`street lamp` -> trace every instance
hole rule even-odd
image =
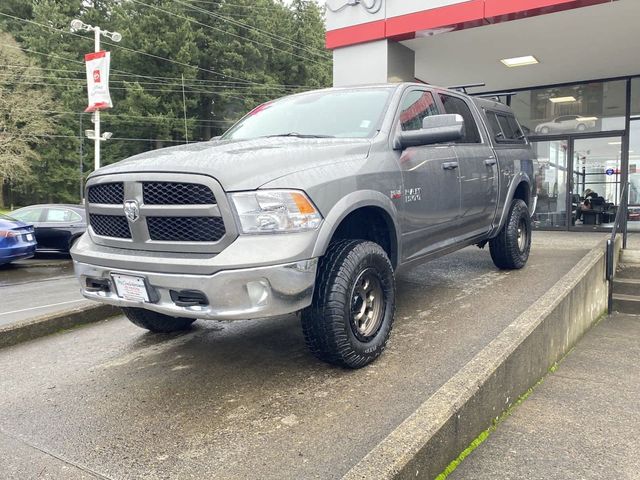
[[[122,35],[117,32],[111,32],[106,30],[102,30],[99,26],[94,26],[86,24],[77,18],[71,21],[70,27],[72,32],[85,31],[94,31],[94,52],[100,52],[100,36],[102,35],[117,43],[122,40]],[[95,130],[92,137],[94,140],[94,166],[95,170],[100,169],[100,141],[109,139],[111,135],[110,133],[106,138],[100,135],[100,110],[96,109],[94,113],[93,121],[95,125]]]

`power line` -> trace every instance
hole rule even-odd
[[[266,94],[273,90],[278,92],[287,91],[286,87],[272,87],[268,85],[258,86],[253,86],[244,84],[238,85],[221,85],[217,84],[213,85],[201,84],[193,84],[185,81],[186,88],[192,89],[196,92],[203,93],[210,93],[218,89],[248,90],[255,88],[262,88]],[[49,75],[21,74],[0,73],[0,77],[14,77],[35,79],[56,81],[60,80],[65,81],[85,81],[85,77],[60,77]],[[135,81],[142,86],[153,85],[181,87],[182,85],[178,83],[152,82],[146,81]],[[134,83],[133,81],[125,80],[117,80],[111,79],[110,83],[120,84],[129,83]],[[250,95],[260,95],[260,92],[249,92]],[[291,91],[297,91],[297,89],[288,89]],[[205,88],[208,90],[196,90]],[[5,65],[0,65],[1,69]]]
[[[103,44],[122,49],[134,53],[165,61],[186,67],[195,69],[216,75],[241,81],[245,83],[257,83],[252,81],[228,75],[208,69],[203,68],[157,55],[128,48],[116,43],[105,41],[103,40]],[[91,40],[86,36],[79,34],[36,22],[31,20],[25,19],[4,13],[0,12],[0,15],[15,19],[21,21],[39,26],[43,28],[47,28],[64,34],[76,36],[81,38],[84,40]],[[131,0],[136,2],[139,0]]]
[[[86,86],[82,79],[71,79],[79,81],[76,83],[61,83],[57,82],[58,79],[47,77],[46,79],[53,80],[49,82],[39,80],[27,81],[19,80],[16,82],[11,82],[7,79],[0,79],[3,85],[11,85],[15,84],[30,85],[36,85],[56,87],[68,87],[85,88]],[[223,90],[216,90],[212,89],[206,90],[202,90],[189,86],[184,86],[194,93],[226,95],[232,98],[241,98],[239,97],[233,97],[232,93],[249,97],[271,97],[270,91],[260,92],[236,92],[231,88]],[[149,88],[144,85],[140,84],[146,92],[175,93],[181,93],[181,90],[154,88]],[[119,91],[129,91],[128,87],[110,87],[110,90]],[[161,85],[172,86],[165,84],[158,84]]]
[[[228,80],[217,80],[197,79],[189,79],[190,83],[198,82],[203,83],[219,84],[223,86],[238,88],[241,86],[248,88],[279,88],[288,89],[309,88],[305,85],[287,84],[276,84],[264,83],[248,84],[245,82],[235,82]],[[112,75],[120,77],[137,77],[146,78],[154,80],[181,80],[180,77],[171,77],[144,75],[129,73],[119,70],[112,69]],[[71,73],[76,73],[85,74],[85,70],[72,70],[56,68],[47,68],[38,66],[37,70]],[[27,66],[21,65],[11,65],[5,64],[0,67],[15,68],[28,68]],[[43,53],[30,50],[25,50],[35,54],[48,55]],[[83,62],[69,59],[69,61],[73,61],[79,63]],[[164,82],[162,84],[170,84]]]
[[[206,24],[182,15],[177,14],[153,5],[147,4],[139,0],[129,0],[135,3],[142,5],[178,18],[181,18],[191,23],[194,23],[207,28],[224,33],[225,34],[269,48],[298,58],[318,64],[320,63],[296,54],[292,52],[288,52],[271,45],[254,40],[249,38],[245,38],[239,35],[211,25]]]
[[[267,31],[261,29],[238,21],[217,13],[209,11],[198,6],[188,4],[181,0],[174,0],[175,2],[193,10],[227,22],[239,26],[253,30],[264,34],[273,39],[290,46],[299,48],[304,51],[328,60],[326,53],[316,49],[311,49],[300,43],[289,39],[284,39]]]
[[[155,142],[176,143],[183,144],[186,142],[182,140],[164,139],[136,138],[119,137],[110,137],[109,141],[117,140],[122,141],[144,141]],[[84,137],[76,135],[66,135],[44,134],[33,134],[29,136],[44,138],[74,138],[83,141]]]
[[[119,114],[111,113],[107,111],[101,112],[107,117],[118,117],[135,119],[139,119],[147,121],[152,120],[162,121],[168,119],[182,121],[182,119],[177,117],[151,116],[140,116],[125,114]],[[80,115],[86,115],[89,113],[78,111],[58,110],[36,109],[22,109],[22,111],[29,112],[35,112],[59,114]],[[229,123],[234,122],[237,120],[198,120],[198,123]]]

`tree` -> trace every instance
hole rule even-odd
[[[29,57],[41,67],[37,78],[30,72],[31,82],[52,93],[55,103],[55,136],[34,147],[42,160],[32,165],[30,177],[20,178],[23,204],[39,201],[78,201],[80,177],[78,165],[80,148],[85,147],[83,171],[91,172],[93,143],[84,139],[83,129],[91,129],[90,114],[82,114],[87,102],[83,55],[93,50],[93,34],[84,32],[70,33],[69,24],[73,18],[122,34],[122,42],[116,44],[103,38],[102,48],[111,51],[111,93],[115,108],[102,113],[103,131],[113,132],[113,138],[102,144],[102,160],[105,165],[146,150],[191,141],[207,140],[223,132],[246,112],[265,101],[305,89],[329,86],[331,81],[331,55],[324,50],[324,27],[321,9],[312,1],[296,0],[289,6],[281,0],[218,0],[195,2],[191,0],[5,0],[0,3],[0,28],[11,32]]]
[[[49,93],[42,87],[32,85],[34,79],[40,72],[20,49],[13,37],[9,33],[0,32],[0,177],[0,207],[4,206],[3,188],[5,183],[19,180],[23,182],[31,175],[33,168],[42,159],[36,147],[43,143],[48,135],[54,132],[54,123],[44,110],[51,110],[53,103]]]

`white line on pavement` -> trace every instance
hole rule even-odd
[[[81,302],[85,302],[87,300],[82,299],[80,300],[76,300],[46,305],[18,310],[7,312],[0,313],[0,316],[8,315],[27,311],[40,309],[50,307],[58,306],[68,304]]]

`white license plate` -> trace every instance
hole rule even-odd
[[[144,278],[126,275],[116,274],[112,274],[112,276],[118,296],[124,299],[141,302],[149,302],[149,298]]]
[[[30,234],[26,234],[26,240],[29,241],[33,241],[34,239],[34,238],[33,234],[29,233]]]

